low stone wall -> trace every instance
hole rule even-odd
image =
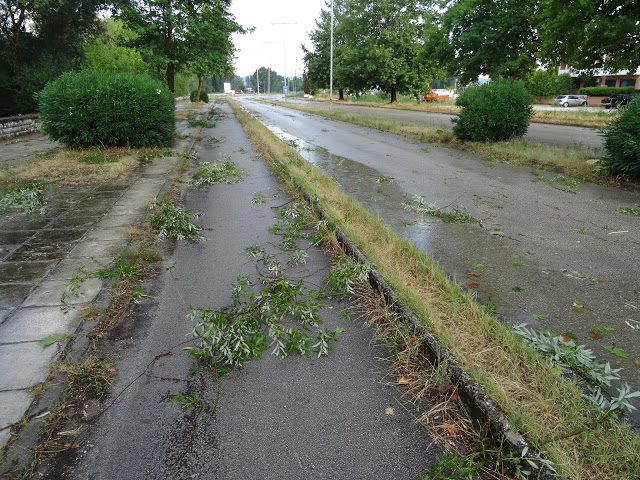
[[[28,114],[26,115],[19,115],[17,116],[0,118],[0,139],[5,139],[40,131],[40,123],[38,114]]]

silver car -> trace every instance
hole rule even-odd
[[[587,105],[586,96],[580,95],[560,95],[555,97],[552,104],[554,105],[566,107],[573,106],[583,106]]]

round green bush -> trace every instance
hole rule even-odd
[[[207,93],[206,93],[203,88],[200,93],[200,101],[204,103],[208,103],[209,99]],[[191,102],[195,102],[197,93],[197,90],[192,90],[190,94],[190,100]]]
[[[456,100],[456,105],[463,107],[458,118],[453,120],[455,124],[453,131],[455,136],[462,139],[478,141],[494,141],[505,140],[515,137],[520,137],[526,133],[533,110],[532,109],[533,96],[526,91],[523,82],[514,83],[506,79],[499,79],[480,86],[471,87],[464,91]]]
[[[148,76],[130,73],[82,71],[65,73],[49,84],[38,95],[39,109],[42,131],[53,139],[74,147],[83,147],[95,145],[114,145],[135,147],[168,146],[172,144],[175,125],[175,102],[172,94],[164,84]]]
[[[619,174],[640,178],[640,102],[638,100],[622,108],[621,113],[603,131],[603,135],[605,139],[604,145],[606,154],[600,163],[600,173]]]

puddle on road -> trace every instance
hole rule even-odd
[[[395,179],[385,176],[379,171],[348,158],[332,154],[328,150],[293,136],[272,125],[266,125],[275,135],[297,151],[299,155],[322,171],[326,175],[336,181],[344,192],[358,201],[370,212],[382,218],[390,227],[418,244],[425,253],[430,254],[432,242],[438,234],[438,230],[442,225],[437,222],[432,222],[417,220],[415,214],[405,210],[402,204],[408,194]]]

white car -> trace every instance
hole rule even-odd
[[[552,105],[567,107],[572,106],[587,106],[587,100],[585,95],[559,95],[554,98]]]

